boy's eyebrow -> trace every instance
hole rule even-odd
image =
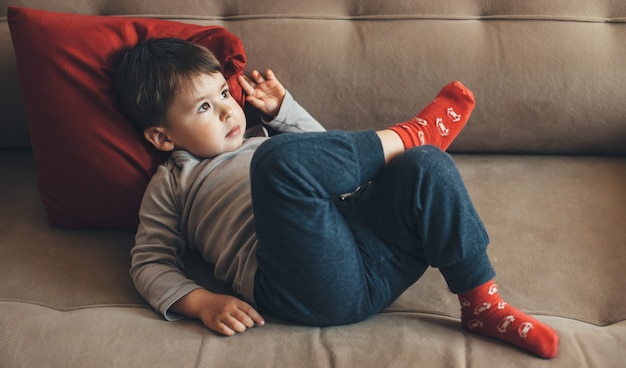
[[[193,100],[193,104],[196,104],[202,101],[203,100],[207,99],[207,96],[209,96],[205,94]],[[224,90],[224,89],[229,87],[227,81],[225,81],[223,82],[219,89],[220,93]]]

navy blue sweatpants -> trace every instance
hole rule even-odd
[[[488,236],[451,157],[434,146],[424,146],[407,150],[386,166],[380,141],[374,131],[353,132],[331,131],[320,133],[285,134],[272,138],[260,146],[252,159],[251,170],[252,201],[259,244],[257,250],[258,269],[255,285],[255,300],[260,309],[282,318],[306,325],[323,326],[347,324],[364,320],[388,306],[419,278],[429,266],[439,268],[452,292],[461,293],[487,282],[495,276],[486,252]]]

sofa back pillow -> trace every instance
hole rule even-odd
[[[8,21],[14,48],[33,150],[39,190],[51,225],[56,227],[79,228],[97,227],[134,229],[138,224],[137,214],[145,188],[157,166],[165,161],[168,156],[150,145],[121,111],[115,99],[113,84],[114,69],[120,59],[120,51],[141,41],[153,38],[176,37],[200,44],[212,50],[221,63],[232,94],[240,104],[244,104],[244,95],[236,80],[245,70],[246,58],[241,40],[222,27],[197,25],[154,19],[69,14],[44,11],[19,7],[8,7]]]

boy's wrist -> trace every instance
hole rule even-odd
[[[202,310],[202,306],[210,302],[210,300],[213,295],[210,291],[202,288],[198,288],[193,290],[181,298],[172,305],[170,309],[174,312],[181,315],[191,318],[199,318]]]
[[[285,90],[281,97],[277,97],[278,101],[277,106],[272,113],[273,114],[262,113],[262,121],[267,124],[273,121],[278,120],[284,120],[285,112],[284,107],[285,109],[285,104],[289,98],[289,91]]]

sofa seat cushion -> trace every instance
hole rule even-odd
[[[561,344],[560,355],[553,361],[541,360],[507,345],[461,331],[458,320],[447,317],[411,312],[390,312],[381,314],[358,324],[338,327],[318,328],[295,326],[269,318],[267,325],[236,336],[225,338],[210,331],[195,321],[166,322],[149,309],[117,306],[107,306],[61,311],[31,304],[0,301],[0,340],[0,364],[7,367],[93,367],[104,368],[141,366],[146,367],[344,367],[461,367],[465,366],[494,367],[621,367],[624,359],[623,344],[626,339],[626,320],[603,328],[571,319],[540,316],[540,320],[549,324],[559,331]]]
[[[626,246],[626,171],[626,158],[455,155],[458,166],[490,235],[491,243],[488,251],[496,270],[501,293],[509,302],[530,313],[575,319],[600,326],[609,325],[626,319]],[[6,193],[6,202],[0,208],[0,280],[0,299],[29,302],[60,310],[69,310],[100,305],[119,305],[148,306],[135,290],[128,274],[133,236],[132,231],[74,230],[51,228],[45,225],[45,211],[36,195],[35,174],[32,156],[26,151],[0,154],[0,165],[13,174],[0,179],[0,192]],[[387,309],[394,312],[416,312],[459,318],[458,300],[447,290],[445,282],[436,269],[429,269],[423,277]],[[211,277],[212,269],[194,253],[188,253],[185,260],[188,275],[210,289],[220,292],[229,292],[229,288]]]

